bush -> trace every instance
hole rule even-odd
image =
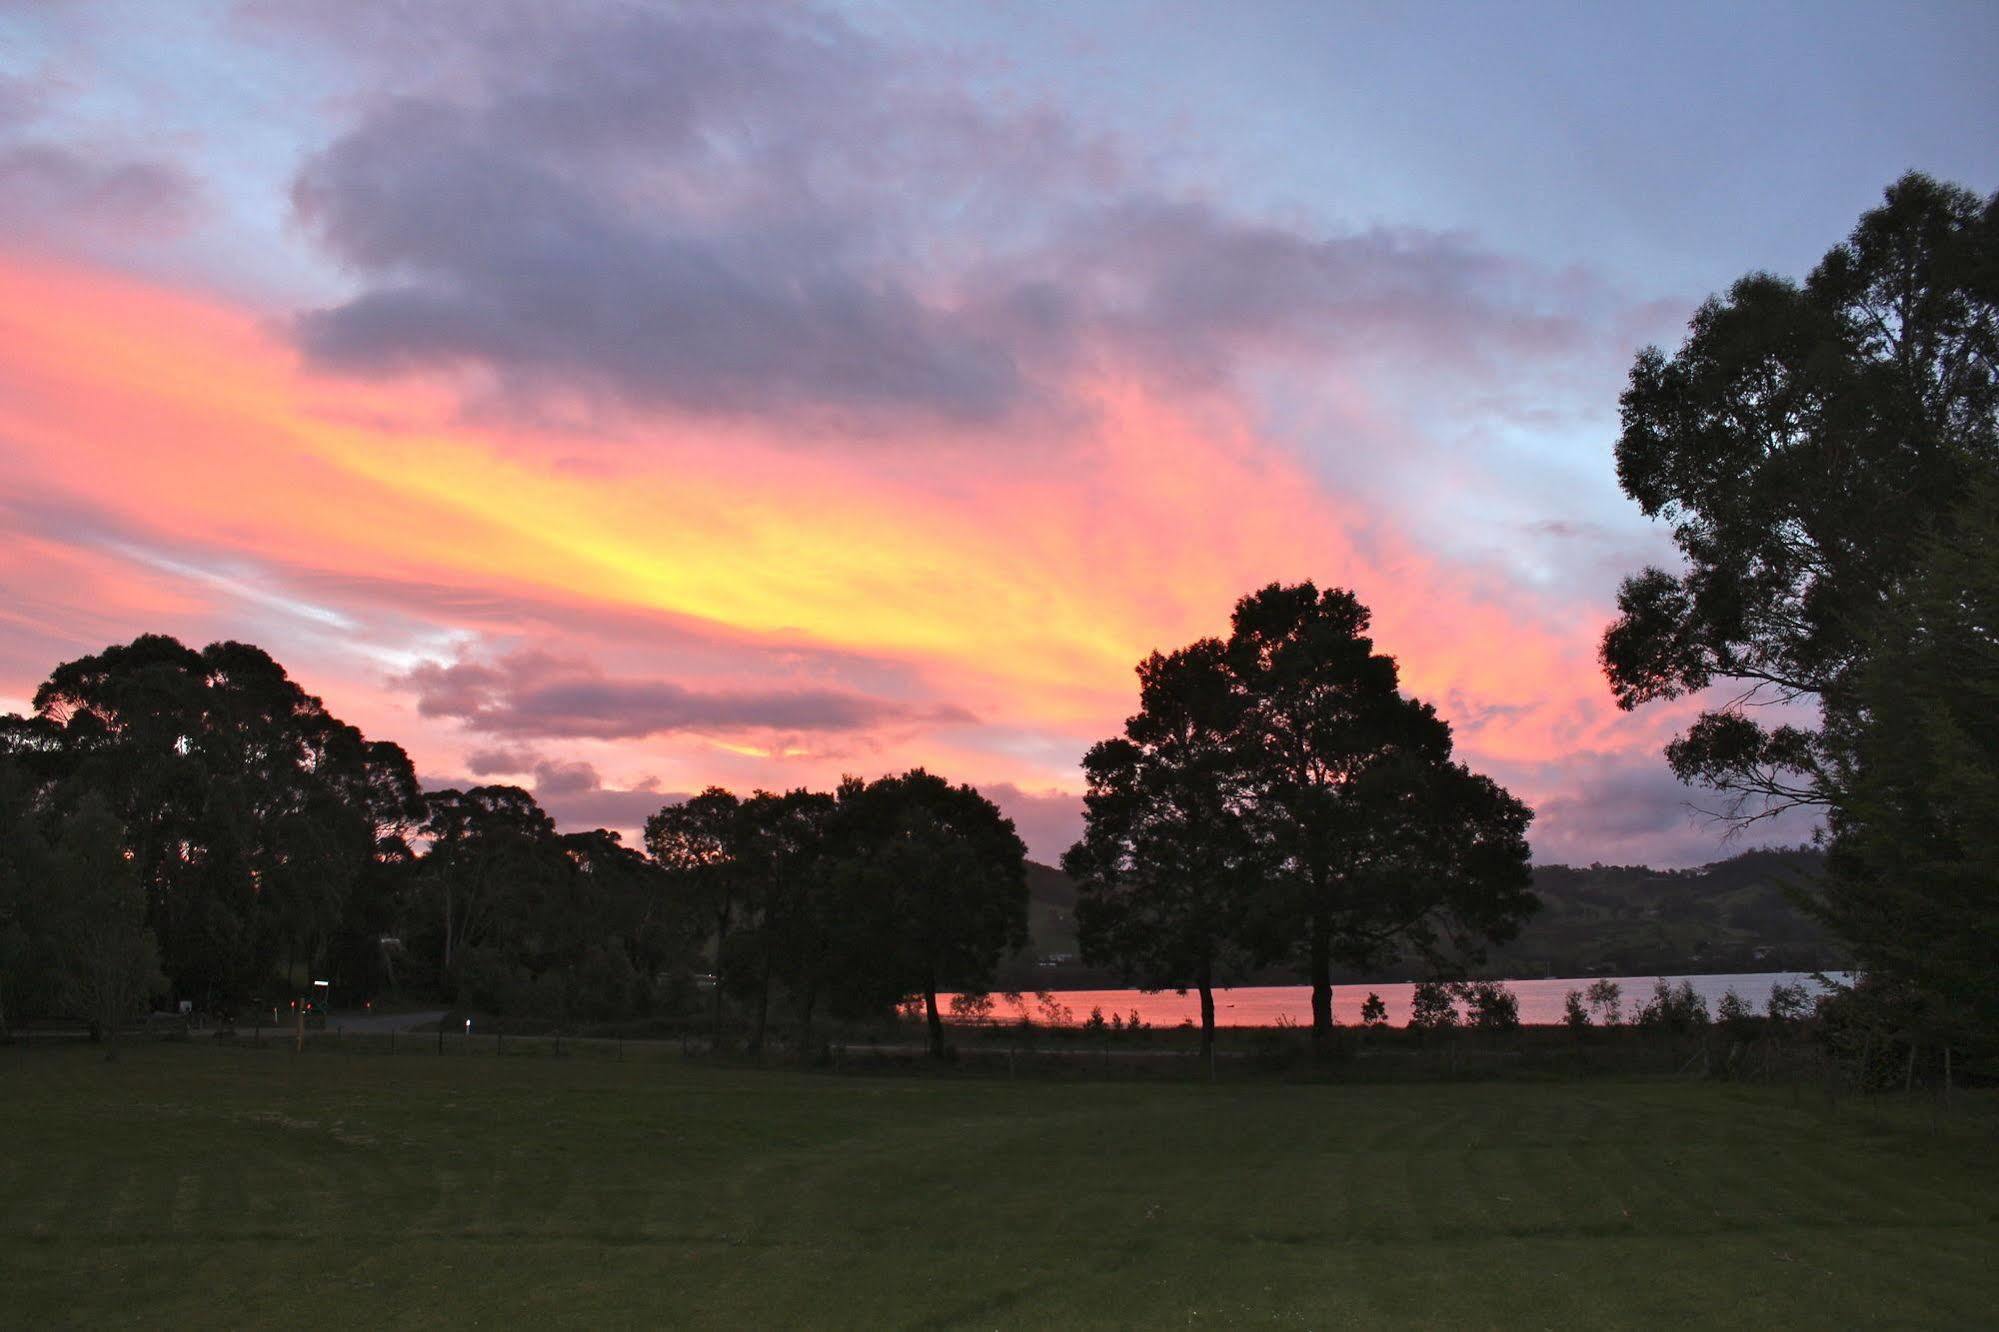
[[[1566,993],[1563,1022],[1574,1031],[1592,1026],[1592,1022],[1582,991],[1571,989]]]
[[[1494,981],[1479,981],[1461,988],[1467,1003],[1469,1025],[1484,1030],[1517,1030],[1520,1024],[1517,998],[1504,984]]]
[[[1387,1022],[1387,1014],[1385,1004],[1378,993],[1370,992],[1366,997],[1361,1009],[1361,1018],[1363,1026],[1377,1028],[1385,1026]]]
[[[1780,982],[1772,986],[1766,1015],[1775,1023],[1792,1023],[1801,1021],[1811,1013],[1812,1005],[1805,986],[1797,982],[1786,983]]]
[[[1733,1039],[1746,1040],[1754,1035],[1756,1018],[1754,1012],[1743,998],[1730,988],[1724,994],[1717,1004],[1716,1017]]]
[[[533,1009],[533,981],[515,966],[498,949],[475,947],[461,950],[457,960],[458,982],[456,990],[457,1002],[496,1014],[519,1013]]]
[[[1639,1009],[1636,1021],[1641,1027],[1666,1030],[1678,1034],[1683,1034],[1707,1027],[1710,1019],[1705,1000],[1694,991],[1690,982],[1682,979],[1676,987],[1660,977],[1656,982],[1652,997]]]
[[[958,993],[953,996],[949,1004],[949,1010],[955,1020],[983,1023],[990,1019],[994,1009],[994,1000],[990,994]]]
[[[591,948],[573,975],[568,998],[571,1012],[576,1016],[592,1020],[608,1020],[632,1016],[644,1006],[644,985],[625,950],[613,942]]]
[[[1592,982],[1585,994],[1585,1000],[1598,1025],[1609,1027],[1619,1026],[1622,1020],[1621,988],[1617,982],[1605,979]]]
[[[1420,1030],[1437,1030],[1457,1027],[1459,1020],[1456,1004],[1456,987],[1447,982],[1437,981],[1419,982],[1414,988],[1409,1027]]]

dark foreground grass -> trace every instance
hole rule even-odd
[[[1694,1084],[1626,1082],[1369,1085],[1066,1083],[805,1075],[644,1060],[341,1055],[156,1045],[107,1064],[89,1050],[0,1050],[0,1325],[349,1327],[387,1325],[1022,1327],[1211,1325],[1344,1326],[1986,1326],[1999,1305],[1999,1165],[1979,1110],[1961,1110],[1934,1127],[1927,1111]]]

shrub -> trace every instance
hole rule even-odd
[[[1578,1030],[1592,1026],[1589,1010],[1585,1003],[1583,992],[1572,989],[1566,993],[1563,1020],[1570,1029]]]
[[[1517,998],[1504,984],[1494,981],[1479,981],[1462,988],[1467,1002],[1469,1024],[1482,1030],[1516,1030],[1520,1024]]]
[[[1387,1014],[1385,1003],[1377,993],[1369,992],[1361,1008],[1361,1019],[1364,1026],[1375,1028],[1386,1026]]]
[[[994,1008],[994,1000],[990,994],[960,993],[953,996],[948,1007],[954,1019],[970,1022],[985,1022],[991,1018]]]
[[[1754,1034],[1755,1013],[1743,998],[1730,987],[1717,1003],[1716,1016],[1721,1025],[1736,1039],[1747,1039]]]
[[[1772,985],[1767,1011],[1767,1015],[1773,1022],[1790,1023],[1801,1021],[1811,1012],[1812,1005],[1805,986],[1797,982],[1786,983],[1780,982]]]
[[[457,960],[458,976],[457,999],[459,1003],[497,1014],[519,1013],[533,1010],[536,1006],[532,979],[527,976],[497,949],[475,947],[462,950]]]
[[[567,998],[576,1016],[597,1020],[608,1020],[630,1016],[642,1006],[643,983],[624,949],[614,944],[604,944],[591,949],[575,972]]]
[[[1652,997],[1639,1009],[1636,1021],[1642,1027],[1667,1030],[1676,1033],[1686,1033],[1706,1026],[1710,1019],[1705,1000],[1694,991],[1690,982],[1683,980],[1675,987],[1661,977],[1656,981]]]
[[[1456,987],[1447,982],[1437,981],[1419,982],[1414,988],[1409,1026],[1421,1030],[1435,1030],[1456,1027],[1460,1019],[1456,1006]]]
[[[1610,1027],[1619,1026],[1622,1020],[1621,988],[1617,982],[1605,979],[1592,982],[1585,994],[1585,1000],[1599,1025]]]

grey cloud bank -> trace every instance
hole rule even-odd
[[[424,716],[456,719],[475,732],[519,737],[621,739],[676,733],[738,734],[745,731],[842,732],[880,727],[969,724],[976,718],[954,706],[909,704],[832,689],[702,691],[665,680],[606,676],[588,665],[538,652],[517,652],[494,662],[423,663],[398,681],[416,694],[418,710]],[[512,759],[503,751],[486,750],[478,756],[489,771]]]

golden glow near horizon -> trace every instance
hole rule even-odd
[[[1375,526],[1365,554],[1346,534],[1363,523],[1254,433],[1222,398],[1165,399],[1133,378],[1074,385],[1085,410],[1026,454],[977,431],[832,448],[790,444],[777,431],[689,419],[645,420],[606,438],[468,423],[445,385],[357,383],[314,376],[255,314],[142,282],[16,256],[0,261],[0,424],[16,462],[4,482],[16,507],[92,514],[108,531],[16,533],[8,560],[91,601],[71,632],[28,609],[11,613],[70,652],[103,645],[76,636],[163,630],[197,638],[229,619],[247,581],[169,577],[204,560],[249,569],[266,607],[338,601],[337,656],[309,660],[270,646],[340,712],[407,744],[431,772],[461,771],[468,750],[514,738],[461,733],[454,722],[419,716],[385,669],[357,670],[355,651],[406,662],[529,648],[592,660],[613,675],[666,677],[690,688],[795,690],[872,677],[895,704],[968,710],[979,724],[928,724],[904,716],[841,736],[718,733],[570,741],[560,752],[595,764],[606,781],[788,785],[920,761],[974,781],[1074,791],[1080,749],[1117,726],[1132,704],[1132,665],[1147,652],[1224,630],[1233,598],[1269,580],[1307,578],[1353,586],[1376,610],[1376,639],[1402,660],[1407,688],[1453,714],[1469,759],[1533,764],[1578,751],[1654,746],[1673,719],[1648,716],[1644,735],[1613,713],[1594,667],[1595,607],[1561,620],[1486,596],[1474,572],[1437,563]],[[667,671],[650,669],[645,633],[691,632],[708,646]],[[30,675],[0,682],[16,695],[33,691]]]

